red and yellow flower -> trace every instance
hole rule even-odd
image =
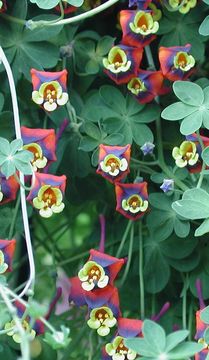
[[[67,78],[67,69],[59,72],[49,72],[39,71],[35,69],[31,69],[32,82],[33,86],[32,99],[35,103],[42,106],[45,110],[50,112],[56,110],[58,106],[65,105],[68,101],[67,84],[66,86]]]
[[[57,160],[55,152],[56,148],[56,137],[54,129],[33,129],[22,126],[21,128],[21,132],[23,143],[24,144],[23,148],[33,153],[34,157],[31,163],[33,167],[34,171],[42,169],[48,164],[53,161]]]
[[[14,255],[16,244],[16,240],[14,239],[10,240],[0,240],[0,273],[1,275],[4,273],[13,271],[12,270],[12,260]]]
[[[122,45],[118,45],[113,47],[112,47],[107,57],[103,59],[104,71],[116,84],[120,84],[127,83],[132,77],[137,75],[137,72],[142,59],[143,49],[135,48]]]
[[[148,202],[147,183],[145,182],[140,182],[142,183],[124,184],[120,183],[116,183],[115,188],[117,205],[115,209],[126,217],[132,220],[136,220],[144,215],[144,214],[148,209]]]
[[[188,166],[193,166],[198,163],[199,155],[197,151],[197,148],[195,143],[191,141],[185,141],[179,146],[181,147],[174,147],[172,153],[172,155],[175,160],[176,165],[181,168]]]
[[[19,184],[16,180],[14,176],[10,176],[7,180],[6,178],[1,172],[0,174],[0,205],[6,204],[7,203],[16,199],[17,192],[19,188]]]
[[[189,54],[192,45],[188,44],[184,46],[164,47],[160,47],[159,52],[159,59],[162,72],[164,76],[168,79],[172,81],[180,80],[184,80],[188,78],[193,73],[195,64],[195,60],[193,56]]]
[[[121,146],[109,146],[101,144],[99,148],[99,165],[97,170],[97,174],[98,173],[108,180],[113,183],[122,179],[129,173],[130,151],[131,145]]]
[[[35,208],[39,210],[39,214],[43,217],[47,218],[51,217],[54,213],[58,213],[62,212],[65,206],[62,200],[64,195],[66,184],[66,175],[60,176],[56,176],[48,174],[44,174],[36,173],[35,178],[35,183],[27,198],[31,202]]]

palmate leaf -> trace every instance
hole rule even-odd
[[[47,27],[38,28],[31,30],[23,25],[14,23],[9,23],[2,19],[1,18],[0,40],[1,44],[12,67],[14,77],[16,81],[24,74],[25,77],[30,80],[30,69],[35,68],[39,70],[42,70],[53,67],[56,65],[59,58],[59,51],[58,47],[51,43],[47,42],[47,40],[57,35],[61,30],[63,26]],[[25,19],[27,12],[27,3],[25,0],[20,2],[16,1],[12,8],[12,15],[20,18]],[[53,15],[41,17],[44,20],[50,20],[58,18]],[[39,17],[32,20],[36,21],[41,19]],[[2,72],[4,68],[1,64],[0,69]],[[46,54],[46,47],[47,49],[47,57]],[[8,38],[8,32],[10,35]]]
[[[200,219],[204,219],[209,217],[209,195],[206,191],[202,189],[198,189],[194,188],[194,189],[187,190],[183,195],[182,200],[179,200],[173,203],[172,207],[179,215],[192,220]]]

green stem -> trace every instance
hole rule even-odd
[[[138,160],[134,158],[131,158],[131,162],[133,162],[140,165],[154,166],[159,165],[159,161],[158,160],[154,161],[146,162]]]
[[[34,184],[32,183],[33,184],[29,187],[25,186],[21,181],[17,174],[15,173],[14,172],[14,176],[16,180],[19,184],[19,185],[25,189],[27,191],[29,191],[33,188]]]
[[[13,216],[12,219],[10,226],[9,232],[8,239],[12,239],[12,238],[14,234],[14,230],[17,217],[19,208],[20,207],[20,203],[21,197],[20,199],[20,195],[19,193],[17,199],[16,204],[14,210]]]
[[[140,307],[141,319],[144,320],[145,316],[145,310],[144,295],[145,297],[144,290],[144,286],[143,267],[143,240],[142,227],[142,223],[140,220],[139,225],[139,277],[140,295]]]
[[[134,224],[133,222],[130,230],[130,241],[128,254],[128,258],[125,269],[123,276],[120,283],[120,288],[123,285],[126,279],[130,268],[132,257],[133,250],[134,234]]]
[[[199,178],[198,182],[197,183],[196,188],[200,188],[202,184],[204,177],[205,173],[204,175],[205,168],[206,170],[206,165],[204,161],[203,160],[201,172]],[[205,147],[200,135],[199,130],[197,132],[197,137],[201,147],[202,152],[203,151]]]
[[[61,17],[54,21],[43,21],[45,20],[36,21],[30,20],[26,21],[6,14],[1,14],[1,16],[7,20],[8,20],[15,23],[26,26],[28,24],[30,25],[32,30],[38,27],[51,26],[61,26],[81,21],[94,16],[99,13],[107,9],[119,1],[120,0],[108,0],[103,4],[97,7],[82,14],[72,17],[65,19],[63,19],[61,14]]]
[[[184,286],[183,284],[182,299],[182,325],[183,329],[187,329],[187,296],[188,280],[188,274],[186,274],[186,277],[183,276],[184,281],[183,282]]]
[[[120,245],[116,254],[116,257],[119,257],[123,248],[128,235],[130,229],[132,225],[132,220],[129,220],[126,227],[124,234],[121,241]]]

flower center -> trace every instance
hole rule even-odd
[[[147,19],[145,15],[142,15],[137,22],[137,27],[141,28],[144,32],[145,31],[148,29],[148,24]]]
[[[53,206],[51,205],[56,204],[57,200],[57,198],[54,192],[51,188],[48,188],[43,194],[42,198],[43,200],[46,204],[46,206]]]
[[[141,206],[142,202],[142,201],[138,196],[134,195],[130,197],[127,202],[129,206],[135,210],[136,208]]]
[[[51,104],[57,100],[57,92],[55,88],[52,84],[48,84],[44,90],[44,99],[50,103]]]
[[[177,60],[177,65],[178,63],[179,67],[185,68],[187,64],[187,60],[185,55],[184,53],[180,53]]]
[[[115,170],[120,168],[120,164],[119,159],[115,158],[111,158],[107,160],[105,165],[108,166],[112,167],[111,168],[111,172],[114,172]]]
[[[27,145],[24,145],[23,149],[27,150],[33,153],[34,157],[35,158],[31,161],[33,164],[36,160],[41,159],[42,159],[42,151],[41,147],[37,144],[33,143]]]
[[[109,319],[109,316],[106,310],[104,309],[100,309],[96,312],[95,317],[96,318],[100,321],[101,325],[108,317]]]
[[[101,277],[101,272],[99,268],[99,266],[98,268],[95,264],[88,272],[88,280],[90,283],[94,282],[98,282]]]
[[[116,53],[115,58],[114,56],[113,62],[115,69],[119,68],[123,63],[123,61],[122,56],[118,53]]]
[[[126,348],[122,339],[118,346],[116,350],[116,354],[117,353],[121,355],[124,355],[125,356],[124,360],[128,359],[127,358],[128,350],[127,346]]]

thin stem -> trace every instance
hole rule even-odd
[[[105,249],[105,218],[103,214],[100,214],[99,216],[101,231],[100,243],[99,247],[99,251],[104,253]]]
[[[14,235],[14,230],[17,217],[19,208],[20,206],[20,195],[19,193],[17,199],[16,204],[14,210],[13,216],[12,219],[10,226],[9,232],[8,239],[12,239],[12,238]]]
[[[93,333],[92,329],[89,333],[89,339],[88,343],[89,349],[89,353],[88,360],[92,360],[93,356],[93,346],[92,339]]]
[[[33,175],[32,185],[30,186],[29,187],[22,183],[20,179],[16,173],[14,173],[14,176],[17,182],[19,183],[20,187],[22,187],[27,191],[29,191],[34,187],[35,175]]]
[[[147,162],[138,160],[134,158],[131,158],[131,161],[137,164],[141,165],[154,166],[159,165],[159,161],[158,160],[154,161]]]
[[[187,296],[188,280],[188,275],[187,273],[186,277],[183,277],[184,281],[183,284],[184,284],[182,292],[182,325],[183,329],[186,329],[187,327]]]
[[[140,220],[139,225],[139,277],[140,295],[140,310],[141,318],[143,321],[145,317],[145,313],[144,292],[144,286],[143,267],[143,240],[142,227],[142,223]]]
[[[120,285],[121,286],[123,285],[126,279],[130,268],[132,257],[133,250],[134,234],[134,224],[133,222],[131,227],[130,234],[130,241],[128,254],[128,258],[125,269],[123,276],[121,280]]]
[[[146,46],[145,48],[145,52],[150,69],[151,67],[154,71],[156,69],[153,58],[150,46]]]
[[[30,268],[30,275],[27,283],[20,295],[21,296],[25,295],[29,289],[34,289],[35,277],[35,267],[33,253],[32,245],[31,241],[29,225],[27,210],[26,201],[25,190],[21,185],[20,192],[22,212],[24,228],[26,244],[27,248],[29,262]],[[8,78],[11,94],[13,110],[14,118],[15,131],[17,139],[21,139],[21,132],[19,115],[19,111],[18,107],[16,90],[13,76],[11,68],[2,48],[0,46],[0,58],[4,65]],[[22,172],[20,172],[20,181],[24,186],[24,176]]]
[[[7,291],[8,289],[0,285],[0,294],[10,313],[15,323],[21,337],[21,341],[20,345],[21,349],[22,357],[23,360],[30,360],[30,350],[29,343],[27,335],[24,330],[21,322],[18,316],[17,315],[17,311],[15,307],[12,304],[7,294]]]
[[[116,257],[119,257],[123,248],[128,235],[130,229],[132,224],[132,220],[129,220],[127,225],[123,236],[121,241],[120,245],[116,254]]]
[[[206,170],[206,165],[204,161],[203,160],[201,172],[199,178],[198,182],[197,183],[196,188],[200,188],[202,184],[204,177],[205,173],[204,175],[205,168]],[[199,130],[197,132],[197,138],[200,144],[201,148],[202,152],[203,151],[205,147],[202,139],[200,135]]]

